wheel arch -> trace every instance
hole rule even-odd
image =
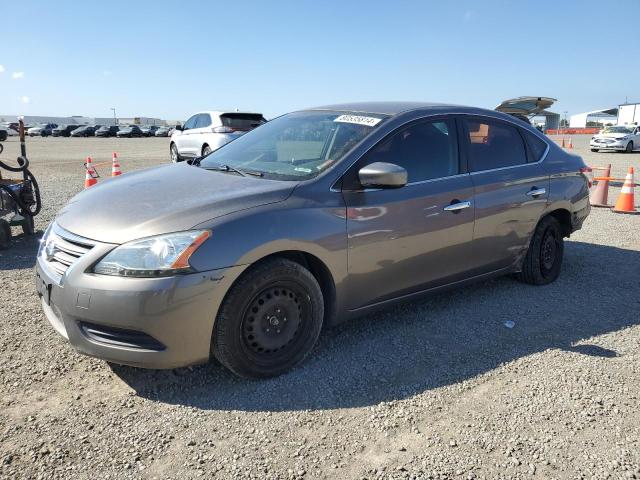
[[[540,219],[538,223],[544,218],[548,216],[554,217],[560,224],[562,231],[564,237],[569,237],[573,230],[572,223],[571,213],[567,209],[563,208],[558,208],[548,212],[543,216]]]
[[[220,305],[223,305],[227,296],[231,290],[240,280],[245,275],[259,265],[274,258],[283,258],[299,264],[310,271],[320,286],[323,295],[324,309],[324,323],[325,325],[334,323],[336,312],[336,286],[334,278],[329,268],[324,261],[314,254],[301,250],[282,250],[271,253],[260,258],[250,264],[233,282],[229,287]]]

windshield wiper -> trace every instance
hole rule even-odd
[[[219,165],[211,167],[207,167],[207,169],[228,172],[233,172],[245,177],[249,175],[257,177],[262,177],[264,176],[263,172],[244,170],[239,169],[226,164],[221,164],[223,165]]]

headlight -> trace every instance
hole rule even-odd
[[[623,137],[621,137],[616,139],[616,141],[624,141],[629,139],[629,137],[627,136]]]
[[[137,277],[152,277],[163,276],[190,271],[189,257],[210,237],[211,232],[207,230],[197,230],[161,235],[133,241],[117,247],[108,254],[94,267],[93,272],[98,274]]]

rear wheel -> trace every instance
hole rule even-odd
[[[202,155],[203,157],[211,153],[212,151],[211,147],[210,146],[205,144],[202,149]]]
[[[522,271],[517,274],[517,278],[522,282],[535,285],[544,285],[555,281],[558,277],[560,273],[563,257],[564,243],[561,225],[555,217],[547,216],[540,221],[531,240],[530,246],[522,266]]]
[[[212,339],[213,354],[222,364],[241,377],[263,378],[276,376],[290,369],[303,360],[315,345],[321,329],[324,313],[323,297],[319,284],[309,271],[297,263],[284,259],[271,259],[249,270],[230,290],[217,316]]]
[[[630,153],[633,152],[634,146],[632,141],[630,141],[626,146],[625,151],[626,153]]]

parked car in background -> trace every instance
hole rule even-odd
[[[87,137],[94,136],[96,130],[100,128],[102,126],[98,125],[86,125],[78,128],[71,132],[71,136],[74,137]]]
[[[45,123],[29,128],[26,132],[30,137],[39,136],[45,137],[51,135],[53,130],[59,126],[54,123]]]
[[[9,135],[8,133],[8,129],[1,127],[0,128],[0,141],[6,141]]]
[[[247,132],[266,122],[266,120],[261,113],[227,112],[208,111],[198,113],[189,118],[182,127],[176,126],[170,142],[170,157],[173,163],[189,158],[193,158],[206,155]]]
[[[163,127],[159,127],[155,132],[154,136],[159,137],[167,137],[169,136],[170,128],[165,126]]]
[[[5,122],[0,124],[0,129],[6,130],[7,136],[18,136],[19,134],[19,127],[18,123],[9,122]]]
[[[153,125],[147,125],[140,127],[144,137],[154,136],[156,131],[158,130],[159,126]]]
[[[95,131],[94,134],[97,137],[115,137],[118,132],[120,127],[118,126],[112,125],[110,126],[102,126]]]
[[[125,137],[129,138],[136,137],[142,137],[143,134],[139,126],[135,125],[131,125],[129,126],[125,126],[120,128],[116,135],[116,136],[120,138]]]
[[[595,152],[603,150],[623,151],[629,153],[635,150],[640,150],[640,127],[635,125],[627,126],[619,126],[614,126],[606,127],[597,134],[592,137],[590,141],[590,147],[591,151]]]
[[[55,137],[70,137],[72,131],[73,131],[79,127],[81,127],[78,125],[61,125],[53,129],[51,135]]]
[[[439,104],[380,102],[326,106],[292,113],[277,118],[198,160],[132,173],[84,191],[65,206],[44,233],[36,263],[36,283],[45,315],[56,330],[81,352],[113,362],[153,368],[171,368],[204,362],[214,356],[231,371],[243,377],[267,377],[280,374],[302,361],[313,348],[322,328],[396,302],[508,274],[529,285],[548,285],[561,275],[564,239],[580,228],[590,211],[588,169],[580,157],[567,152],[525,122],[497,111]]]

